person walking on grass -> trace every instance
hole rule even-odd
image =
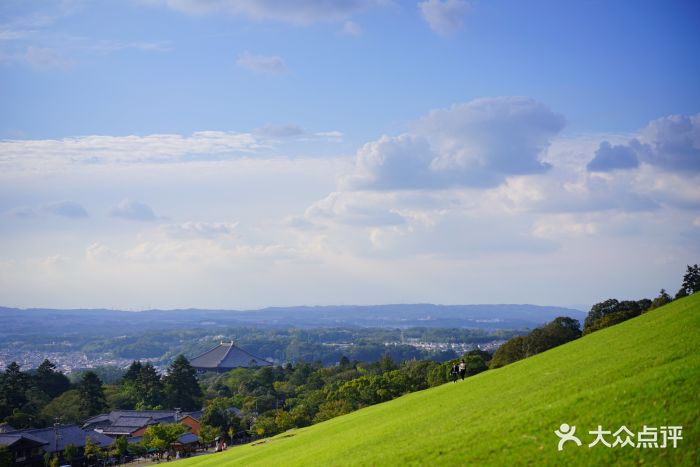
[[[457,364],[456,362],[452,364],[451,371],[450,373],[453,383],[456,383],[458,377],[459,369]]]
[[[462,382],[464,380],[466,373],[466,364],[464,360],[465,359],[462,359],[459,365],[459,374],[461,378]]]

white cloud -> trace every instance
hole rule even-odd
[[[700,172],[700,113],[691,116],[679,115],[673,115],[657,119],[649,123],[647,127],[642,130],[640,139],[645,145],[639,151],[641,159],[653,165],[669,170],[675,171]]]
[[[611,146],[609,142],[603,141],[595,157],[588,165],[588,169],[592,171],[608,171],[616,169],[634,169],[638,167],[640,161],[670,171],[693,173],[700,172],[700,113],[691,116],[679,115],[672,115],[651,121],[645,128],[641,130],[638,136],[629,140],[626,144]]]
[[[245,158],[253,156],[267,158],[277,155],[279,151],[270,151],[279,145],[300,140],[306,141],[323,140],[335,142],[342,140],[343,134],[337,131],[308,133],[299,125],[291,124],[269,125],[249,133],[218,131],[198,131],[189,136],[174,134],[155,134],[143,136],[132,135],[123,136],[87,135],[60,139],[28,140],[0,140],[0,171],[52,171],[77,165],[175,163],[215,162]]]
[[[355,173],[343,180],[340,188],[361,189],[377,189],[382,190],[431,188],[439,184],[438,175],[432,170],[431,165],[435,157],[427,141],[423,138],[408,133],[397,137],[384,136],[377,141],[365,144],[357,153]]]
[[[306,210],[304,219],[320,221],[329,220],[355,226],[383,226],[400,225],[405,223],[405,219],[395,210],[381,206],[383,199],[381,195],[377,196],[370,193],[359,194],[335,192],[330,194],[325,198],[315,203]]]
[[[578,214],[574,215],[570,214],[561,214],[541,218],[536,222],[533,228],[533,234],[537,237],[560,240],[564,237],[579,237],[592,236],[598,234],[600,229],[599,224],[592,220],[584,219]]]
[[[442,35],[448,35],[462,29],[464,25],[464,17],[470,9],[469,2],[462,0],[428,0],[417,3],[423,17],[433,31]]]
[[[302,25],[325,21],[341,21],[372,7],[388,3],[387,0],[249,0],[210,0],[206,1],[194,0],[141,0],[142,3],[160,5],[164,5],[170,8],[190,14],[217,14],[222,13],[244,16],[256,20],[268,20]]]
[[[533,99],[517,97],[501,97],[480,99],[431,112],[415,124],[415,133],[392,137],[383,136],[379,141],[366,144],[357,153],[356,172],[345,180],[341,186],[352,189],[390,190],[395,189],[441,189],[459,186],[472,186],[487,187],[499,185],[510,175],[545,173],[551,167],[542,160],[551,140],[564,127],[564,118]]]
[[[428,113],[403,135],[382,137],[361,147],[354,157],[285,157],[286,149],[301,142],[343,136],[335,133],[316,133],[293,124],[271,126],[249,133],[201,132],[191,136],[161,135],[119,137],[92,136],[40,141],[0,141],[0,195],[5,248],[0,256],[0,291],[8,302],[32,305],[42,302],[57,306],[265,306],[275,304],[408,301],[493,301],[505,296],[498,283],[511,282],[508,301],[585,302],[606,293],[644,295],[647,285],[671,287],[661,279],[679,274],[688,257],[699,254],[700,173],[665,169],[641,159],[638,168],[591,173],[586,167],[604,140],[614,148],[636,137],[643,145],[651,142],[643,134],[559,136],[563,118],[535,101],[522,98],[481,99]],[[76,225],[46,214],[56,199],[83,200],[89,195],[90,217]],[[126,193],[134,199],[144,200],[172,218],[164,222],[144,203],[123,201],[111,213],[152,222],[121,222],[105,217],[113,203]],[[270,157],[238,157],[242,155],[266,155],[268,138],[300,133]],[[631,267],[646,276],[621,293],[615,280]],[[604,272],[599,265],[601,255],[610,259]],[[541,284],[551,285],[543,298]],[[35,218],[23,220],[13,218],[22,214]],[[48,174],[40,169],[47,166],[56,168]]]
[[[5,28],[0,30],[0,61],[26,64],[38,71],[45,71],[66,70],[78,62],[92,59],[96,56],[102,56],[118,52],[133,50],[143,52],[166,52],[171,50],[171,44],[167,41],[128,41],[109,39],[101,39],[54,32],[42,27],[34,30]]]
[[[0,169],[9,170],[14,168],[36,170],[44,168],[54,168],[72,164],[124,163],[145,162],[176,162],[212,158],[225,158],[250,154],[265,147],[263,143],[253,134],[216,131],[203,131],[194,133],[189,137],[173,134],[158,134],[143,136],[104,136],[98,135],[82,136],[57,140],[0,140]]]
[[[587,166],[588,171],[606,172],[617,169],[631,169],[639,166],[639,162],[635,150],[625,145],[612,145],[607,141],[603,141],[595,153],[595,157]]]
[[[109,213],[111,217],[140,221],[153,221],[157,219],[155,214],[151,207],[144,203],[139,201],[125,199],[111,209]]]

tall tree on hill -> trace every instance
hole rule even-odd
[[[164,402],[163,383],[160,376],[152,364],[147,363],[142,366],[135,385],[139,399],[136,408],[140,410],[158,409],[162,407]]]
[[[83,375],[78,388],[81,399],[80,403],[81,409],[85,412],[87,416],[98,414],[107,408],[106,401],[102,385],[102,382],[95,372],[91,371],[87,371]]]
[[[584,322],[584,335],[622,322],[637,316],[646,311],[652,306],[653,302],[648,299],[643,299],[636,301],[624,301],[620,302],[615,299],[610,299],[593,306],[590,311]]]
[[[201,409],[202,398],[203,394],[196,377],[196,372],[187,359],[181,353],[169,367],[168,374],[164,379],[165,385],[165,394],[168,405],[172,408],[180,408],[187,411]]]
[[[135,383],[138,378],[143,366],[140,361],[133,361],[125,373],[122,378],[123,382],[128,382]]]
[[[56,365],[47,359],[45,359],[38,368],[34,378],[34,382],[37,388],[44,392],[52,399],[70,389],[70,380],[62,373],[56,370]]]
[[[224,398],[217,398],[208,402],[208,404],[201,418],[201,423],[205,425],[217,428],[219,435],[226,435],[232,427],[234,431],[240,428],[240,419],[234,415],[230,410],[231,405],[230,401]]]
[[[655,309],[665,305],[673,301],[671,297],[666,291],[663,287],[660,291],[658,296],[653,300],[649,310]]]
[[[688,265],[687,268],[685,276],[684,274],[682,285],[676,297],[690,295],[696,292],[700,291],[700,266],[696,264],[692,266]]]
[[[592,307],[584,321],[584,329],[586,329],[593,325],[594,322],[608,315],[616,312],[620,302],[616,299],[609,299],[602,302],[596,304]]]
[[[4,413],[0,413],[3,418],[12,413],[16,409],[20,409],[27,401],[26,393],[29,388],[29,379],[26,373],[22,373],[20,365],[13,361],[5,370],[0,381],[0,408]]]

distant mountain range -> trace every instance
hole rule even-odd
[[[397,305],[352,306],[309,306],[268,308],[250,311],[189,309],[171,310],[148,310],[135,312],[101,309],[21,309],[0,307],[0,327],[4,333],[22,335],[52,332],[59,334],[88,334],[119,335],[137,331],[211,327],[257,326],[274,327],[386,327],[397,328],[420,327],[499,329],[512,329],[533,328],[562,315],[583,321],[586,313],[569,308],[529,305],[459,305],[401,304]]]

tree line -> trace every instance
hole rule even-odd
[[[47,359],[35,370],[23,372],[17,362],[12,362],[0,376],[0,419],[18,429],[50,426],[57,419],[64,423],[79,423],[91,416],[113,408],[134,409],[157,409],[176,407],[186,410],[199,410],[202,406],[202,392],[196,377],[196,373],[184,356],[179,356],[169,367],[166,376],[161,376],[150,363],[135,362],[124,375],[120,384],[105,386],[97,374],[92,371],[85,371],[75,385]]]
[[[303,427],[354,411],[360,408],[393,399],[408,393],[443,384],[449,380],[451,362],[440,363],[428,360],[406,360],[399,364],[387,355],[372,363],[352,361],[344,355],[335,366],[323,366],[320,362],[251,369],[240,368],[221,375],[208,375],[200,380],[205,387],[205,397],[208,401],[202,421],[215,429],[218,434],[232,438],[241,437],[267,437],[290,429]],[[467,373],[472,376],[487,369],[491,354],[480,350],[473,350],[461,356],[467,363]],[[225,409],[232,406],[241,408],[237,417]]]
[[[160,375],[151,364],[134,360],[117,384],[104,385],[95,372],[84,372],[78,384],[73,384],[47,360],[36,371],[22,372],[14,361],[1,376],[0,383],[2,388],[1,413],[3,419],[15,428],[48,426],[57,418],[66,423],[80,423],[92,415],[116,409],[154,410],[179,408],[183,411],[193,411],[202,408],[200,439],[207,444],[217,436],[241,440],[272,435],[293,428],[302,427],[338,416],[366,406],[389,400],[407,393],[439,385],[448,381],[451,362],[440,363],[428,360],[407,360],[397,364],[388,354],[373,363],[352,361],[344,355],[335,366],[326,367],[320,362],[257,368],[240,368],[224,374],[204,374],[199,378],[185,357],[180,355],[171,365],[166,375]],[[160,450],[183,433],[184,427],[148,427],[141,446],[127,446],[128,450],[138,452],[148,447]],[[488,352],[473,350],[461,356],[467,363],[467,374],[472,375],[486,370],[491,356]],[[37,404],[38,390],[47,391]]]
[[[621,301],[612,298],[593,305],[584,321],[584,326],[582,332],[578,321],[570,318],[559,317],[542,327],[535,329],[527,335],[513,337],[496,350],[490,364],[490,368],[497,368],[531,356],[604,328],[620,323],[670,303],[675,300],[663,288],[655,299],[625,300]],[[700,267],[696,264],[688,265],[682,281],[681,287],[675,295],[676,300],[700,291]]]

